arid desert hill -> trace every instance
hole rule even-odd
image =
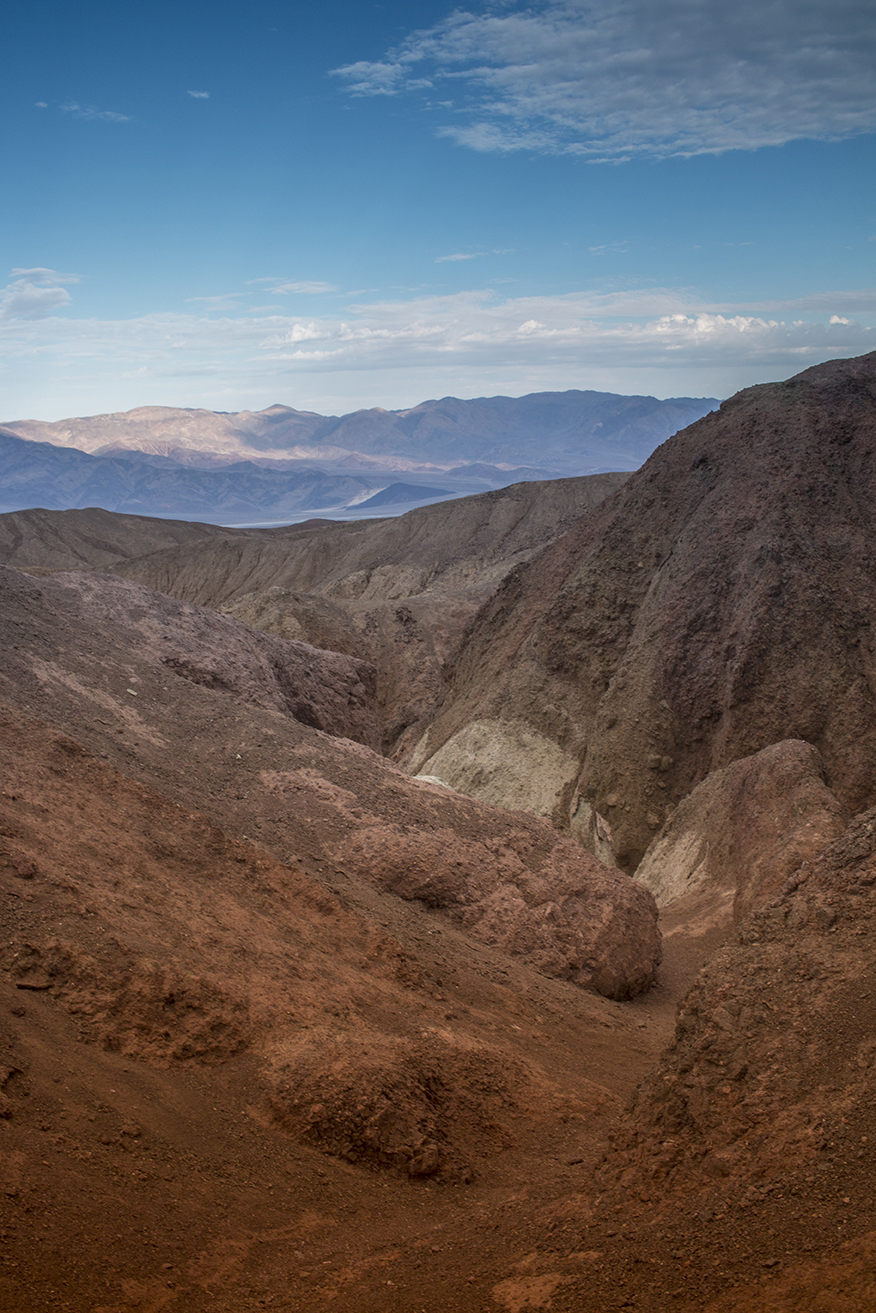
[[[444,688],[443,672],[468,623],[508,571],[557,536],[625,481],[623,473],[529,483],[419,509],[397,519],[338,524],[321,520],[270,530],[222,530],[216,527],[109,514],[95,508],[67,512],[30,510],[0,516],[0,561],[37,573],[62,569],[97,568],[114,571],[179,599],[226,610],[260,629],[367,659],[377,667],[383,749],[398,756],[430,715]]]
[[[821,751],[829,785],[851,813],[876,802],[876,691],[873,630],[876,584],[876,354],[819,365],[783,383],[748,388],[664,444],[618,491],[555,543],[508,575],[470,628],[441,708],[406,764],[480,797],[535,806],[566,826],[597,810],[611,826],[618,860],[630,871],[674,807],[710,772],[785,738],[801,738]]]
[[[14,568],[0,569],[0,890],[0,1243],[0,1301],[16,1313],[187,1310],[390,1313],[601,1313],[614,1308],[653,1313],[856,1313],[876,1307],[876,1119],[873,949],[876,823],[867,783],[871,746],[872,471],[875,357],[824,365],[784,384],[751,390],[665,445],[641,472],[585,508],[565,489],[572,526],[556,537],[550,488],[432,509],[388,526],[306,526],[266,536],[157,525],[29,514],[0,524]],[[391,714],[405,715],[404,639],[420,595],[419,631],[446,652],[435,688],[448,744],[470,772],[459,783],[518,811],[410,775],[369,748]],[[558,789],[564,752],[583,781],[564,728],[589,734],[625,796]],[[219,562],[216,609],[101,570],[165,570],[169,587],[207,587],[207,561]],[[433,732],[429,698],[408,678],[418,708],[395,747]],[[347,652],[317,650],[294,638],[330,622],[351,642]],[[636,879],[595,859],[577,840],[611,851],[611,833]],[[669,798],[641,830],[634,801]],[[359,637],[375,642],[385,666],[375,675]],[[456,595],[468,626],[446,624]],[[309,557],[309,591],[291,586]],[[373,639],[390,606],[403,616]],[[444,527],[430,559],[428,525]]]

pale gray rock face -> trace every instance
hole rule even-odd
[[[563,788],[577,776],[577,760],[561,750],[554,741],[530,727],[525,721],[484,719],[470,722],[433,755],[429,755],[428,732],[415,751],[411,766],[418,774],[434,774],[454,788],[474,798],[513,809],[520,808],[550,818],[558,808]]]

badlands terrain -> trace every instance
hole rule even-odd
[[[24,510],[0,516],[0,916],[0,1306],[19,1313],[187,1310],[396,1313],[600,1313],[607,1309],[849,1313],[876,1308],[876,957],[876,675],[873,620],[876,577],[876,353],[742,392],[667,441],[635,472],[524,483],[378,521],[236,530],[92,510]]]

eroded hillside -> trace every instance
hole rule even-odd
[[[851,812],[873,804],[876,775],[876,692],[873,626],[876,600],[876,355],[819,365],[784,383],[748,389],[664,444],[618,493],[534,559],[511,572],[472,625],[442,707],[407,764],[493,802],[512,795],[520,806],[531,788],[536,809],[575,829],[598,811],[610,825],[619,861],[631,871],[672,810],[709,772],[782,739],[800,737],[822,752],[829,784]]]

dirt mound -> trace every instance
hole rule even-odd
[[[38,582],[9,569],[0,571],[4,586],[2,622],[11,657],[0,677],[0,691],[10,700],[81,733],[88,743],[149,784],[203,811],[232,832],[255,837],[280,856],[303,849],[345,874],[386,887],[387,872],[407,863],[415,851],[438,853],[454,869],[455,891],[430,900],[461,919],[489,942],[499,942],[547,971],[619,998],[639,992],[652,982],[661,954],[651,894],[564,840],[549,824],[522,813],[513,817],[441,788],[417,783],[364,747],[305,728],[319,718],[340,732],[359,729],[366,713],[362,663],[249,630],[239,622],[103,575],[63,574]],[[398,894],[422,901],[421,886],[396,880]]]
[[[347,1161],[394,1168],[415,1179],[451,1172],[470,1179],[476,1162],[513,1145],[512,1119],[520,1114],[531,1080],[524,1065],[498,1049],[461,1044],[449,1035],[432,1034],[417,1039],[337,1033],[315,1039],[307,1038],[272,1069],[270,1105],[279,1123],[306,1141]]]
[[[441,712],[408,761],[411,768],[455,781],[454,742],[474,724],[507,722],[513,735],[520,724],[574,760],[574,768],[551,779],[557,824],[567,825],[582,801],[608,819],[621,863],[631,870],[674,806],[711,772],[783,739],[800,738],[816,746],[824,760],[828,785],[850,813],[872,804],[876,774],[876,696],[873,689],[872,625],[876,576],[872,545],[876,524],[876,354],[819,365],[786,382],[747,389],[664,444],[620,490],[535,559],[511,572],[472,626]],[[471,767],[469,744],[459,757]]]

